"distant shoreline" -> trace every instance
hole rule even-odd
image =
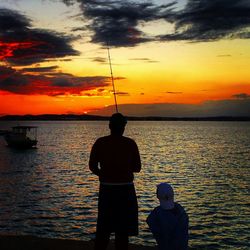
[[[50,114],[44,114],[42,115],[8,115],[2,116],[0,117],[0,121],[104,121],[109,119],[109,116],[84,115],[74,115],[62,114],[58,115]],[[135,121],[250,121],[250,116],[239,117],[227,116],[204,117],[165,117],[153,116],[137,117],[127,116],[128,120]]]

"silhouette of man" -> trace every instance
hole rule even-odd
[[[99,177],[100,184],[98,206],[98,214],[96,230],[95,250],[105,250],[108,245],[111,233],[115,232],[115,248],[118,250],[128,250],[128,237],[134,235],[138,235],[138,208],[135,190],[133,182],[134,176],[133,172],[140,172],[141,168],[141,163],[138,148],[134,140],[124,136],[123,135],[127,121],[125,117],[119,113],[114,113],[110,119],[109,126],[111,133],[110,135],[97,139],[92,148],[89,163],[89,167],[92,172]]]

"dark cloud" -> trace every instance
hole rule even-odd
[[[186,6],[181,10],[176,8],[177,0],[165,5],[158,5],[150,1],[140,1],[104,0],[62,0],[65,4],[70,5],[76,2],[80,3],[85,23],[84,30],[87,26],[92,32],[92,42],[98,43],[105,46],[108,42],[110,46],[123,47],[131,47],[143,43],[153,41],[170,41],[183,40],[195,42],[202,42],[213,41],[221,39],[236,39],[234,38],[246,39],[250,39],[250,4],[249,0],[187,0]],[[160,36],[146,35],[140,28],[140,24],[146,24],[153,21],[161,21],[170,22],[175,27],[174,32],[168,33]],[[88,26],[85,21],[89,22]]]
[[[175,2],[168,4],[158,6],[149,1],[142,1],[138,2],[132,1],[110,0],[72,0],[62,0],[65,4],[70,5],[76,2],[80,3],[85,22],[87,20],[91,23],[87,26],[93,33],[91,39],[93,43],[98,43],[104,46],[108,45],[118,47],[131,47],[141,43],[143,43],[155,40],[154,37],[147,36],[139,27],[140,24],[160,19],[166,11],[170,11]]]
[[[229,54],[226,54],[222,55],[217,55],[217,57],[231,57],[233,56]]]
[[[57,61],[65,62],[69,62],[74,60],[70,58],[60,59],[56,58],[58,59],[46,59],[46,62],[59,62]],[[76,57],[73,59],[80,59],[82,58]]]
[[[168,94],[182,94],[184,92],[178,92],[170,91],[165,92]]]
[[[71,87],[76,87],[80,85],[78,82],[73,81],[71,80],[75,80],[70,78],[71,77],[62,77],[60,78],[55,78],[52,83],[51,86],[64,88]]]
[[[26,16],[22,15],[15,11],[7,9],[0,9],[0,60],[4,60],[8,62],[13,65],[29,65],[35,63],[42,62],[49,59],[58,58],[62,58],[66,56],[74,56],[80,53],[74,50],[70,44],[74,39],[74,38],[53,31],[36,29],[31,29],[31,22]]]
[[[26,76],[25,76],[21,74],[17,71],[9,67],[0,66],[0,90],[9,91],[11,88],[11,92],[16,93],[22,93],[25,88],[29,87],[29,81]]]
[[[147,61],[150,59],[148,58],[131,58],[128,60],[137,61]]]
[[[59,61],[68,62],[73,60],[68,58],[66,59],[59,59]]]
[[[54,71],[59,68],[57,67],[59,66],[50,66],[48,67],[27,67],[22,69],[21,71],[24,72],[34,72],[41,73]]]
[[[103,92],[107,89],[104,88],[100,88],[96,90],[99,92]]]
[[[126,77],[114,77],[114,80],[122,80],[126,79]]]
[[[237,33],[237,34],[236,38],[245,39],[250,39],[250,32],[246,31],[245,32],[241,32]]]
[[[127,46],[134,46],[140,43],[146,42],[152,40],[137,28],[140,20],[150,19],[155,13],[151,5],[145,4],[141,5],[136,3],[132,4],[126,1],[125,3],[108,1],[109,4],[103,5],[102,6],[101,1],[99,3],[95,2],[95,4],[87,3],[82,4],[84,14],[88,17],[92,19],[91,29],[92,28],[94,32],[92,39],[92,42],[100,43],[105,46],[108,44],[110,46],[126,47]]]
[[[96,57],[92,58],[93,63],[94,62],[97,62],[103,64],[107,63],[107,59],[103,57]]]
[[[175,26],[175,31],[176,32],[159,37],[163,40],[185,40],[198,42],[205,41],[212,41],[227,38],[231,39],[234,38],[250,38],[249,34],[250,20],[250,4],[249,0],[188,0],[186,7],[182,10],[177,12],[172,12],[172,14],[166,16],[166,20],[173,23]]]
[[[67,87],[77,88],[78,87],[85,89],[83,90],[88,90],[93,89],[99,87],[108,86],[110,82],[110,78],[109,77],[101,76],[96,76],[76,77],[70,74],[66,74],[68,75],[57,73],[59,74],[57,74],[53,76],[54,78],[52,83],[51,86],[62,87],[62,88]]]
[[[132,59],[128,59],[134,61],[139,61],[147,63],[156,63],[160,61],[153,60],[149,58],[130,58]]]
[[[24,72],[16,70],[10,67],[0,66],[0,90],[6,91],[17,94],[32,95],[36,94],[39,95],[47,95],[51,96],[72,94],[73,95],[80,95],[82,91],[92,90],[93,89],[106,87],[110,85],[110,78],[105,76],[100,76],[78,77],[71,74],[58,73],[54,72],[48,73],[45,75],[36,75],[28,74]]]
[[[250,95],[245,93],[241,93],[239,94],[235,94],[231,97],[238,99],[250,99]]]
[[[103,92],[98,92],[96,93],[83,93],[82,92],[83,96],[92,97],[102,96],[106,96],[107,95]]]
[[[25,28],[27,28],[31,26],[30,23],[30,19],[29,19],[23,15],[22,15],[17,12],[13,10],[5,9],[0,9],[0,30],[2,31],[6,31],[6,33],[12,30],[18,31],[22,31]]]
[[[116,92],[116,95],[121,96],[129,96],[131,95],[127,92],[123,92],[120,91]]]
[[[74,32],[79,31],[86,31],[87,29],[87,27],[74,27],[76,28],[72,28],[73,33]]]

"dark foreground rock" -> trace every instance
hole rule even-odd
[[[54,239],[50,239],[42,238],[31,236],[0,236],[0,249],[3,250],[92,250],[94,245],[94,241],[82,241],[74,240]],[[150,247],[140,246],[131,244],[130,243],[129,250],[153,250],[156,248]],[[112,241],[109,246],[108,250],[114,250],[114,245]]]

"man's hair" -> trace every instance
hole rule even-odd
[[[125,116],[124,116],[120,113],[115,113],[110,117],[109,124],[109,125],[111,129],[117,129],[124,128],[126,126],[127,120]]]

